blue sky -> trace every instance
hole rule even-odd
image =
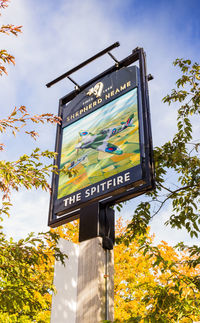
[[[108,1],[84,0],[42,0],[12,0],[0,19],[2,23],[12,23],[18,25],[23,25],[23,34],[16,38],[1,35],[1,48],[7,48],[16,58],[16,67],[9,66],[9,75],[1,78],[0,96],[1,100],[0,105],[1,115],[6,116],[14,106],[25,105],[34,113],[52,112],[57,114],[58,99],[73,90],[73,86],[67,79],[48,89],[44,85],[53,79],[116,41],[120,42],[121,46],[112,52],[119,60],[128,55],[137,46],[144,47],[147,55],[147,63],[148,73],[154,74],[154,80],[149,83],[153,134],[154,146],[159,145],[172,138],[173,134],[176,130],[176,109],[163,104],[161,100],[174,86],[175,81],[179,75],[177,69],[172,66],[172,61],[179,57],[191,58],[195,61],[199,61],[200,44],[200,22],[199,18],[200,10],[200,2],[196,0],[157,1],[153,0],[112,0]],[[5,222],[5,229],[8,234],[20,237],[26,233],[32,231],[46,230],[49,198],[48,194],[40,191],[27,192],[23,191],[13,195],[12,201],[14,205],[10,219]],[[15,139],[10,135],[2,138],[6,145],[6,149],[2,156],[9,159],[17,159],[20,154],[31,151],[35,144],[30,139],[19,136]],[[110,57],[104,57],[72,76],[79,84],[83,83],[112,64]],[[167,207],[153,222],[152,226],[158,237],[173,243],[178,238],[188,239],[185,234],[168,232],[162,225],[169,211]],[[46,149],[54,150],[55,132],[54,126],[39,127],[41,135],[36,145]],[[127,202],[124,211],[124,216],[129,218],[135,202]],[[198,125],[193,121],[197,130]]]

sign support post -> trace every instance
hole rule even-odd
[[[78,274],[77,308],[76,323],[89,323],[100,322],[106,320],[114,321],[114,259],[113,250],[106,250],[102,248],[102,237],[97,237],[80,243],[79,255]]]
[[[77,314],[76,323],[87,323],[100,322],[104,320],[114,321],[114,254],[113,250],[114,238],[114,210],[106,206],[97,203],[81,209],[80,218],[79,236],[80,246],[79,253],[78,276],[77,307]]]

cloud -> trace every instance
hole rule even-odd
[[[25,237],[28,233],[33,232],[44,232],[48,230],[47,226],[48,212],[49,198],[49,194],[41,191],[42,190],[34,191],[36,190],[28,191],[22,190],[16,193],[13,193],[12,198],[13,207],[11,209],[10,216],[8,219],[5,215],[3,223],[4,231],[8,237],[13,237],[17,239]]]
[[[182,241],[189,245],[195,244],[199,244],[199,239],[195,238],[191,238],[189,234],[186,229],[172,229],[168,224],[166,227],[165,223],[169,218],[170,214],[172,214],[172,209],[171,205],[169,205],[161,211],[157,217],[153,218],[154,219],[150,222],[151,228],[150,233],[155,233],[155,238],[154,243],[157,244],[161,242],[162,240],[167,242],[168,244],[173,245],[174,245]]]

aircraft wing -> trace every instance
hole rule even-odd
[[[93,147],[92,143],[90,147],[99,151],[101,151],[113,154],[121,155],[123,152],[120,148],[115,145],[105,141],[101,142],[98,146],[96,144],[95,147]]]

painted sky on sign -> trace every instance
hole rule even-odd
[[[108,118],[111,119],[116,116],[117,113],[120,112],[124,104],[126,104],[126,106],[137,104],[137,96],[136,96],[132,94],[136,92],[136,88],[132,93],[132,91],[123,96],[118,100],[116,105],[116,102],[117,99],[110,102],[105,105],[104,105],[103,109],[99,110],[96,110],[95,113],[90,114],[89,117],[84,117],[72,124],[72,126],[66,127],[63,132],[63,138],[64,142],[68,142],[72,140],[74,140],[74,134],[77,134],[82,131],[86,131],[92,129],[90,128],[95,129],[95,128],[99,130],[99,124],[102,120],[102,113],[105,120]],[[113,106],[115,107],[113,110]]]
[[[137,46],[144,47],[147,54],[147,61],[148,73],[154,74],[154,80],[149,83],[152,122],[154,145],[159,145],[170,139],[176,130],[176,112],[174,108],[163,104],[161,100],[174,86],[174,82],[177,78],[178,72],[172,65],[172,61],[178,57],[192,58],[195,62],[199,60],[200,44],[200,22],[199,18],[200,4],[199,0],[158,0],[125,0],[98,1],[94,0],[60,0],[56,1],[52,0],[11,0],[9,7],[5,10],[0,18],[2,23],[10,23],[23,26],[23,34],[16,38],[1,35],[1,48],[7,48],[16,58],[16,67],[9,66],[8,70],[9,74],[1,78],[0,95],[1,99],[0,104],[1,116],[6,116],[14,106],[25,105],[34,113],[53,112],[57,114],[58,98],[73,90],[73,86],[67,79],[49,89],[45,88],[45,84],[106,47],[116,41],[120,41],[121,46],[112,52],[119,59],[125,58]],[[14,205],[10,219],[5,222],[5,229],[8,234],[20,237],[30,231],[46,230],[49,199],[48,193],[39,191],[29,192],[21,191],[11,197]],[[55,128],[50,127],[39,127],[41,135],[37,143],[32,143],[30,139],[19,136],[15,139],[9,134],[1,138],[6,145],[6,151],[1,155],[3,159],[18,159],[18,156],[24,153],[30,153],[33,147],[39,146],[45,149],[54,149],[55,135]],[[93,63],[81,71],[74,74],[73,78],[80,84],[85,82],[96,74],[101,72],[112,64],[111,57],[104,57]],[[167,207],[164,212],[152,222],[152,226],[159,238],[173,242],[182,238],[189,241],[184,232],[168,231],[162,224],[168,211]],[[124,209],[124,213],[129,218],[135,205],[133,201],[128,203]],[[194,120],[196,132],[200,128]]]

